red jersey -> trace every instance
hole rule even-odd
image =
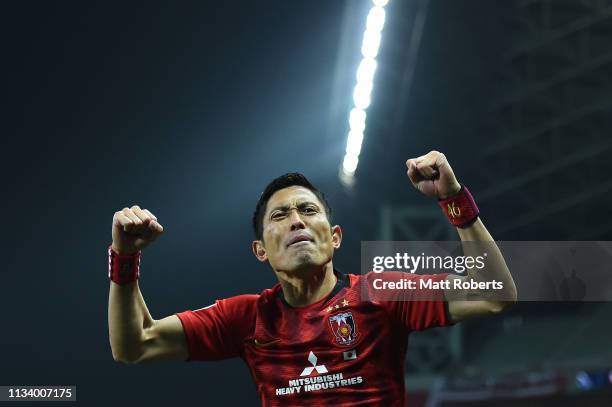
[[[248,366],[255,382],[263,406],[404,406],[406,397],[404,384],[405,362],[408,335],[412,332],[451,324],[442,289],[425,289],[428,300],[410,301],[411,291],[402,293],[407,301],[379,301],[365,298],[361,289],[370,287],[374,272],[365,275],[341,274],[337,272],[338,282],[328,297],[306,307],[295,308],[286,304],[279,284],[256,295],[244,295],[218,300],[213,305],[194,311],[187,311],[176,314],[182,322],[189,351],[188,361],[203,360],[216,360],[234,357],[241,357]],[[430,279],[434,281],[444,280],[447,275],[416,275],[408,273],[398,273],[399,277],[414,280]]]

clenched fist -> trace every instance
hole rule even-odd
[[[451,167],[444,154],[434,150],[420,157],[407,160],[406,164],[408,168],[407,174],[414,187],[427,196],[441,199],[445,199],[459,192],[461,187],[455,176]]]
[[[155,240],[162,234],[163,230],[162,225],[158,223],[157,219],[148,209],[141,209],[137,204],[128,209],[127,207],[120,211],[115,212],[113,217],[112,236],[112,250],[121,255],[128,254],[132,254],[142,249]]]

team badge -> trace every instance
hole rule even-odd
[[[329,317],[329,322],[331,330],[334,335],[337,342],[341,345],[351,345],[357,338],[358,334],[356,324],[352,314],[350,311],[345,311]]]

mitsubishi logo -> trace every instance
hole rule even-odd
[[[308,376],[314,371],[312,370],[316,370],[318,374],[321,374],[329,372],[325,366],[326,365],[317,365],[317,360],[318,360],[315,354],[311,351],[309,355],[308,360],[313,366],[311,367],[306,367],[302,372],[300,376]]]

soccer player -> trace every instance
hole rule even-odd
[[[261,195],[253,216],[253,225],[256,237],[252,244],[253,253],[260,262],[268,262],[280,283],[256,295],[241,295],[219,300],[207,307],[193,311],[189,310],[157,320],[151,317],[138,287],[140,252],[163,232],[163,227],[151,212],[136,205],[116,212],[113,219],[112,244],[109,248],[109,331],[113,358],[118,362],[137,363],[158,360],[201,361],[240,357],[248,364],[263,406],[317,406],[330,405],[353,406],[405,406],[404,367],[408,336],[411,332],[452,324],[474,316],[500,312],[516,301],[516,288],[503,258],[479,217],[478,209],[468,190],[458,182],[445,156],[436,150],[407,162],[407,174],[413,185],[424,194],[437,199],[463,241],[482,241],[493,242],[487,261],[487,278],[503,282],[505,299],[453,300],[448,289],[431,287],[408,291],[401,301],[384,301],[363,295],[375,274],[342,274],[335,269],[332,258],[342,241],[342,228],[330,224],[331,210],[324,196],[300,173],[287,174],[272,181]],[[398,273],[412,281],[431,280],[436,282],[470,278],[451,274],[418,275],[409,273]],[[424,293],[426,299],[414,301],[409,297]]]

